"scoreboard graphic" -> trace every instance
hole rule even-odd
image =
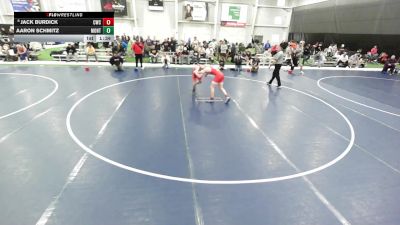
[[[20,42],[112,42],[114,39],[114,12],[14,12],[14,27],[15,41]]]

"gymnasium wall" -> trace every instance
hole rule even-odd
[[[345,43],[347,47],[355,50],[361,48],[365,51],[371,49],[373,45],[377,44],[380,50],[386,51],[393,53],[400,50],[400,28],[399,24],[400,20],[400,0],[364,0],[360,1],[338,0],[330,0],[323,2],[306,6],[294,7],[290,27],[290,39],[295,39],[299,40],[303,39],[307,42],[313,42],[322,41],[326,44],[335,43]]]
[[[127,0],[128,15],[123,17],[116,17],[115,22],[115,34],[118,35],[125,33],[130,35],[137,34],[145,37],[149,36],[161,39],[167,37],[174,37],[185,40],[196,36],[201,40],[209,40],[213,38],[220,39],[226,39],[233,42],[250,42],[252,35],[258,35],[263,36],[263,41],[269,40],[273,43],[277,43],[287,39],[289,29],[290,19],[292,13],[290,8],[296,0],[258,0],[259,5],[263,5],[265,7],[255,7],[256,0],[218,0],[218,10],[216,11],[217,0],[205,0],[208,4],[208,19],[204,22],[189,22],[183,20],[183,10],[184,0],[178,0],[178,6],[176,11],[175,4],[175,0],[164,0],[164,11],[152,11],[148,10],[148,0]],[[248,5],[247,18],[246,27],[229,27],[221,26],[220,22],[222,3],[229,3],[244,4]],[[0,0],[0,24],[13,24],[13,11],[9,0]],[[85,6],[81,11],[100,11],[101,7],[100,0],[81,0],[85,2]],[[40,0],[42,11],[58,11],[56,4],[51,0]],[[217,26],[213,26],[215,22],[214,17],[217,17]],[[176,23],[175,13],[177,13],[178,23]],[[251,25],[255,22],[254,30]],[[278,7],[289,7],[284,9]]]

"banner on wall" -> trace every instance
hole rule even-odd
[[[127,7],[126,0],[101,0],[101,5],[103,13],[104,12],[114,12],[114,15],[117,16],[127,16]]]
[[[247,5],[239,4],[234,4],[224,3],[222,4],[221,17],[221,25],[224,26],[239,27],[243,27],[246,25],[247,19],[247,15],[248,7]]]
[[[64,11],[75,12],[79,12],[86,11],[87,7],[86,6],[86,1],[78,0],[67,0],[69,1],[63,0],[52,0],[55,2],[55,6],[58,12],[59,11]]]
[[[163,11],[164,9],[164,7],[163,0],[149,0],[149,10],[159,11]]]
[[[207,20],[208,10],[208,3],[206,2],[199,2],[185,1],[184,4],[183,11],[184,9],[183,14],[184,20],[193,21],[205,21]]]
[[[39,12],[40,10],[40,5],[39,0],[11,0],[11,2],[13,9],[14,12]]]

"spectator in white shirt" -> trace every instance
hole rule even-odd
[[[336,68],[337,67],[348,67],[348,62],[349,58],[348,57],[347,52],[345,52],[341,55],[340,56],[338,59]]]

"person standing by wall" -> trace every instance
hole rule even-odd
[[[137,70],[138,64],[139,60],[140,62],[140,67],[143,68],[143,58],[144,46],[142,42],[141,43],[139,38],[137,38],[135,43],[133,44],[132,49],[135,55],[136,68]]]

